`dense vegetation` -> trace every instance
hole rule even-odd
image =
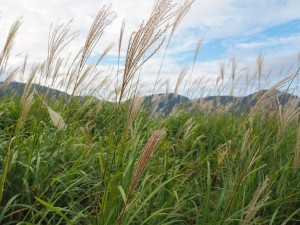
[[[2,191],[0,224],[18,223],[29,224],[152,224],[298,224],[300,212],[299,137],[299,125],[296,118],[283,126],[277,116],[254,116],[251,120],[246,116],[239,117],[224,113],[217,112],[208,114],[199,112],[193,114],[182,112],[163,119],[153,119],[142,111],[130,116],[125,104],[115,114],[115,108],[113,104],[91,102],[87,105],[74,105],[76,113],[64,110],[61,115],[67,119],[68,128],[60,130],[54,126],[49,115],[40,98],[36,97],[21,128],[17,128],[21,118],[23,109],[19,99],[3,99],[0,104],[1,118],[0,122]],[[63,108],[56,100],[52,107],[59,111]]]
[[[50,32],[47,60],[33,66],[27,75],[26,57],[22,67],[8,69],[10,53],[14,38],[20,26],[20,21],[14,22],[0,56],[0,77],[5,80],[0,86],[3,91],[19,75],[27,80],[20,95],[12,96],[4,93],[0,101],[0,224],[153,224],[300,224],[300,150],[299,99],[295,99],[283,107],[278,100],[274,107],[278,93],[274,90],[280,87],[289,88],[297,75],[289,76],[259,97],[251,109],[242,113],[236,114],[216,105],[209,107],[200,105],[195,111],[180,110],[164,117],[153,116],[137,96],[139,84],[139,72],[148,59],[164,45],[166,53],[171,38],[179,23],[192,5],[192,1],[186,1],[179,7],[172,6],[172,1],[160,0],[154,8],[150,18],[132,34],[128,44],[124,65],[119,65],[113,80],[105,78],[95,88],[89,85],[97,83],[95,77],[100,76],[97,65],[112,46],[106,48],[95,65],[86,63],[105,29],[114,18],[109,7],[104,7],[96,17],[82,49],[76,54],[65,59],[62,50],[76,37],[76,33],[70,33],[69,24],[60,26]],[[46,91],[40,92],[34,89],[34,82],[70,93],[67,98]],[[101,101],[91,97],[77,97],[90,86],[92,95],[96,92],[104,94],[113,101]],[[222,64],[216,90],[224,90],[226,78]],[[233,90],[235,83],[236,61],[231,61],[232,69],[229,89]],[[257,78],[260,86],[263,59],[259,54]],[[174,97],[188,69],[184,67],[174,90]],[[122,24],[119,45],[119,60],[122,40],[125,24]],[[188,78],[188,91],[197,92]],[[195,52],[194,65],[199,49],[199,44]],[[271,100],[273,107],[267,107]]]

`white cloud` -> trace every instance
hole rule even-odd
[[[1,0],[0,37],[0,47],[2,47],[11,24],[16,19],[22,17],[23,24],[17,36],[10,64],[19,66],[27,52],[31,63],[41,62],[46,58],[48,35],[51,23],[58,25],[74,19],[71,25],[72,30],[81,32],[79,37],[66,49],[66,53],[78,51],[83,44],[86,36],[95,16],[102,6],[112,4],[111,8],[117,13],[116,19],[108,28],[96,49],[96,53],[100,53],[113,41],[117,44],[122,20],[126,17],[126,28],[122,51],[124,56],[130,33],[137,29],[140,23],[150,15],[154,1],[122,0],[105,0],[101,1],[93,0],[54,0],[50,1],[30,0]],[[218,38],[222,39],[239,36],[245,37],[269,27],[295,20],[300,19],[299,9],[300,5],[300,0],[288,0],[284,1],[272,0],[247,0],[243,1],[233,0],[196,0],[191,9],[178,28],[167,54],[161,75],[162,79],[171,78],[174,85],[182,65],[177,64],[178,60],[185,52],[193,57],[196,43],[202,36],[206,42]],[[270,56],[270,66],[277,66],[277,63],[289,63],[299,49],[290,49],[299,42],[299,35],[276,39],[248,42],[239,42],[234,46],[234,50],[241,52],[242,61],[247,61],[243,57],[249,56],[249,62],[254,63],[251,67],[255,67],[255,53],[254,49],[273,46],[280,44],[285,45],[281,50]],[[143,67],[143,80],[151,82],[156,75],[162,58],[163,50]],[[197,63],[193,74],[200,74],[209,78],[217,76],[219,58],[214,61],[206,63]],[[117,46],[108,54],[117,55]]]

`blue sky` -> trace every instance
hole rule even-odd
[[[183,66],[192,64],[196,45],[201,38],[203,40],[192,76],[192,81],[201,78],[209,79],[208,83],[213,84],[219,75],[219,62],[223,61],[229,64],[232,57],[236,57],[238,64],[238,69],[241,70],[246,67],[254,74],[256,69],[256,59],[260,51],[264,56],[265,65],[264,70],[265,75],[272,67],[271,81],[270,85],[281,79],[290,72],[296,71],[298,64],[298,57],[300,49],[300,0],[195,0],[189,12],[182,21],[171,41],[163,66],[160,77],[162,81],[169,79],[171,87],[175,85],[179,74]],[[71,27],[74,31],[79,31],[80,35],[68,48],[68,52],[75,52],[83,43],[95,16],[102,6],[110,4],[112,9],[116,12],[117,17],[105,32],[88,62],[92,63],[112,41],[116,43],[115,47],[111,50],[101,63],[101,69],[116,67],[117,45],[121,23],[126,17],[126,27],[123,41],[122,56],[121,62],[123,62],[130,34],[137,29],[143,20],[147,19],[151,12],[154,0],[141,1],[137,0],[88,0],[84,1],[78,0],[55,0],[49,1],[29,0],[25,1],[13,0],[2,0],[0,12],[0,29],[2,33],[7,34],[12,23],[15,19],[22,17],[23,23],[14,45],[14,56],[10,61],[11,65],[19,65],[27,52],[29,56],[28,62],[33,64],[39,62],[46,57],[48,32],[51,24],[58,25],[73,19]],[[164,52],[164,48],[143,66],[141,80],[149,86],[153,85]],[[5,43],[5,35],[0,35],[0,48]],[[175,0],[172,2],[178,4],[183,1]]]
[[[213,38],[206,41],[204,40],[199,53],[198,60],[205,62],[214,61],[220,59],[228,58],[234,55],[238,57],[244,57],[250,54],[259,54],[259,52],[263,52],[265,54],[271,54],[275,51],[298,51],[297,46],[300,50],[300,45],[298,46],[290,42],[300,37],[300,20],[297,19],[273,26],[267,27],[254,33],[245,35],[241,34],[230,36],[232,37],[220,38]],[[180,63],[184,64],[190,62],[193,54],[193,52],[187,49],[184,54],[179,55],[186,55],[185,59],[181,60]]]

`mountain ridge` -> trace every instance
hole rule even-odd
[[[241,113],[245,111],[250,110],[260,101],[261,102],[262,97],[265,98],[264,102],[265,106],[267,101],[269,106],[265,107],[269,110],[274,110],[279,104],[284,107],[293,100],[297,100],[296,107],[300,108],[300,99],[298,96],[276,90],[261,90],[254,93],[244,96],[220,95],[202,97],[195,99],[189,99],[188,97],[181,95],[172,93],[166,94],[162,93],[153,95],[142,96],[142,107],[147,110],[151,114],[167,115],[176,110],[187,110],[191,111],[199,109],[206,110],[218,109]],[[15,96],[21,97],[23,94],[26,87],[26,83],[16,82],[12,82],[4,87],[4,83],[0,81],[0,98]],[[71,97],[68,93],[62,91],[37,84],[31,84],[30,89],[35,90],[40,94],[47,94],[52,97],[58,98],[62,97],[67,100]],[[76,96],[76,98],[81,98],[82,101],[91,96]],[[130,100],[126,102],[132,102]]]

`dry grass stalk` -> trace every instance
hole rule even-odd
[[[244,225],[254,224],[255,215],[263,204],[269,199],[271,191],[268,191],[268,183],[269,179],[267,177],[262,184],[258,187],[253,196],[252,199],[249,204],[248,209],[243,222],[241,223]],[[262,198],[259,200],[260,196]]]
[[[75,81],[75,85],[73,89],[72,96],[73,96],[85,80],[89,77],[90,73],[94,67],[94,65],[90,65],[86,66],[82,73],[80,77],[76,77],[79,79]],[[76,75],[77,73],[75,72],[74,74]]]
[[[218,159],[217,157],[218,162],[217,160],[218,165],[217,169],[219,169],[223,162],[226,158],[229,153],[228,148],[225,148],[225,150],[221,150],[223,149],[221,148],[225,146],[220,146],[220,149],[218,149],[218,157],[217,155]],[[227,147],[227,143],[226,142],[225,147]],[[216,171],[215,174],[213,175],[216,175]]]
[[[71,21],[65,25],[63,24],[55,28],[51,34],[51,27],[49,32],[48,47],[48,53],[46,62],[45,67],[45,83],[47,83],[47,81],[50,77],[53,68],[52,68],[56,60],[61,61],[58,57],[65,47],[73,40],[78,36],[78,32],[76,32],[70,33],[70,25]],[[57,64],[60,64],[58,68],[60,68],[61,62],[57,62]]]
[[[21,21],[20,19],[16,21],[15,21],[11,27],[7,38],[3,48],[0,54],[0,75],[2,74],[6,67],[8,59],[9,59],[10,52],[15,38],[18,31],[21,25]]]
[[[254,152],[254,154],[252,154],[251,158],[248,164],[247,165],[247,166],[244,172],[241,176],[241,180],[244,180],[250,169],[254,163],[256,161],[257,157],[259,151],[255,151],[257,152]]]
[[[276,104],[277,102],[278,97],[279,93],[274,89],[270,90],[270,89],[265,93],[266,95],[265,97],[263,91],[259,91],[256,96],[257,97],[258,97],[260,101],[260,98],[265,98],[260,103],[258,106],[257,110],[262,113],[268,112],[268,111],[274,107],[278,106],[278,107],[280,106]]]
[[[264,62],[264,57],[262,53],[260,52],[257,58],[257,71],[259,82],[259,91],[261,88],[261,81],[262,73]]]
[[[194,131],[197,129],[198,126],[193,119],[194,118],[190,118],[184,125],[185,129],[183,130],[185,130],[182,140],[183,145],[193,133],[194,135]]]
[[[119,85],[119,73],[121,72],[120,68],[120,64],[121,50],[123,37],[126,23],[125,19],[123,19],[120,31],[120,33],[118,45],[118,59],[116,75],[116,81],[115,88],[116,90]],[[117,100],[119,92],[115,91],[117,92],[113,93],[115,96],[115,101],[117,102],[118,98]]]
[[[118,104],[119,105],[122,100],[124,96],[125,91],[127,87],[130,83],[133,78],[135,73],[140,69],[142,65],[150,59],[161,47],[165,41],[165,37],[163,37],[166,32],[170,27],[170,25],[166,23],[174,16],[174,12],[172,10],[175,6],[171,4],[172,0],[160,0],[156,2],[156,3],[150,17],[146,23],[141,23],[139,30],[131,35],[127,50],[125,62],[125,68],[122,81]],[[150,48],[158,43],[155,49],[153,50],[146,56],[145,55]],[[164,23],[166,25],[162,30],[161,27]]]
[[[132,178],[131,183],[129,188],[128,197],[129,198],[135,190],[138,184],[146,166],[151,156],[159,144],[166,134],[166,132],[163,128],[163,130],[158,130],[154,132],[153,133],[149,139],[148,142],[144,148],[136,164],[134,172]]]
[[[225,75],[226,66],[226,62],[225,61],[221,61],[219,64],[220,76],[221,81],[222,79],[222,83],[223,83]]]
[[[235,91],[235,86],[237,82],[236,80],[237,66],[238,66],[237,59],[234,55],[231,59],[231,75],[232,83],[230,91],[230,95],[233,95],[234,89]]]
[[[26,99],[29,93],[31,85],[37,73],[40,68],[40,65],[34,65],[32,69],[28,80],[26,84],[22,98],[23,100]]]
[[[103,58],[111,48],[113,46],[111,45],[109,46],[108,46],[100,57],[97,63],[86,66],[77,82],[73,89],[73,94],[80,95],[91,95],[96,94],[98,90],[102,88],[101,93],[105,93],[106,89],[109,89],[111,84],[113,83],[111,77],[111,73],[112,73],[111,69],[107,69],[107,71],[98,70],[97,65]],[[72,72],[72,78],[68,84],[69,86],[75,78],[77,74],[77,70],[75,68]],[[104,71],[106,73],[110,73],[110,75],[103,75]]]
[[[69,92],[68,91],[72,86],[76,78],[77,74],[77,68],[72,67],[74,68],[70,69],[69,68],[68,74],[68,78],[69,78],[67,83],[66,86],[65,92]]]
[[[130,112],[128,119],[126,131],[129,127],[132,127],[132,123],[134,119],[140,110],[143,102],[144,101],[144,97],[135,97],[132,103],[131,109]]]
[[[156,86],[161,72],[162,66],[163,66],[167,51],[171,40],[177,28],[180,23],[191,7],[191,6],[194,1],[191,1],[187,0],[181,5],[179,5],[179,9],[177,11],[175,15],[175,19],[172,28],[171,33],[167,42],[163,57],[161,61],[161,63],[157,75],[152,93],[152,95],[154,94],[156,90]]]
[[[242,92],[243,96],[244,94],[245,96],[251,87],[250,84],[251,86],[251,79],[253,79],[252,75],[251,77],[250,75],[249,68],[243,68],[244,75],[245,81],[246,86]]]
[[[217,149],[217,154],[218,152],[217,159],[217,167],[214,173],[212,180],[216,180],[216,179],[218,175],[219,170],[223,164],[223,163],[232,153],[232,140],[229,140],[228,142],[222,145],[219,145]]]
[[[62,65],[63,61],[63,59],[61,58],[59,58],[56,63],[54,71],[51,85],[52,88],[55,83],[59,74],[59,71]]]
[[[294,174],[296,174],[300,166],[300,125],[298,120],[298,127],[297,138],[298,136],[295,150],[295,154],[293,166],[293,170]]]
[[[236,73],[237,67],[237,59],[234,55],[231,59],[231,76],[233,83],[235,80]]]
[[[76,91],[80,85],[80,83],[86,78],[82,78],[82,76],[87,76],[86,71],[85,69],[84,74],[81,74],[86,64],[86,63],[92,52],[102,36],[106,27],[113,21],[115,17],[115,13],[111,11],[110,6],[104,6],[99,12],[96,17],[90,29],[83,48],[76,56],[74,60],[74,61],[80,57],[79,63],[77,69],[72,71],[67,87],[69,87],[71,83],[75,82],[74,85],[70,100],[71,101]],[[100,57],[97,63],[98,63],[99,63],[106,53],[110,50],[112,46],[108,46],[108,47]],[[94,66],[96,67],[97,64]]]
[[[242,157],[243,159],[245,155],[248,147],[249,146],[249,142],[251,133],[251,129],[247,129],[243,137],[243,141],[240,154],[242,160]]]
[[[168,80],[165,82],[166,85],[165,98],[168,98],[169,93],[170,89],[170,79],[166,79]]]
[[[290,123],[295,122],[297,122],[297,118],[298,118],[300,114],[300,110],[299,106],[300,104],[300,100],[298,99],[288,99],[288,101],[285,105],[284,108],[280,103],[278,97],[277,98],[278,111],[279,123],[279,129],[277,135],[276,149],[275,147],[274,150],[277,149],[277,148],[281,142],[284,134],[284,132]]]
[[[66,86],[65,92],[67,92],[72,85],[75,78],[77,74],[78,68],[76,68],[76,64],[78,61],[82,52],[82,50],[80,50],[73,59],[69,66],[68,64],[68,68],[68,69],[65,77],[67,78],[63,79],[62,85]],[[67,65],[66,63],[64,67],[66,67]],[[69,59],[65,62],[69,61]],[[70,58],[70,55],[69,56]]]
[[[166,81],[162,79],[159,79],[157,83],[158,87],[157,90],[162,90],[163,86],[165,85]],[[151,91],[149,87],[149,93]],[[147,84],[144,86],[147,87]]]
[[[14,69],[10,72],[9,73],[7,77],[4,82],[0,85],[0,88],[6,89],[13,80],[16,74],[19,70],[19,67],[18,67]]]
[[[120,31],[120,33],[118,47],[118,63],[117,72],[116,76],[117,80],[116,86],[118,86],[118,77],[120,70],[120,64],[121,50],[123,37],[126,23],[125,19],[123,19]]]
[[[200,110],[204,111],[205,112],[210,113],[214,110],[215,106],[214,108],[214,102],[211,100],[204,102],[203,101],[199,104],[200,108]]]
[[[56,112],[48,106],[48,105],[36,91],[35,93],[40,99],[44,105],[47,109],[50,116],[52,122],[55,127],[59,130],[65,130],[66,128],[66,124],[63,119],[61,115],[60,114]]]
[[[300,100],[298,99],[289,99],[289,100],[284,107],[281,106],[279,100],[277,96],[277,103],[279,106],[279,111],[278,109],[279,115],[280,127],[284,130],[285,126],[286,128],[288,124],[296,118],[298,117],[300,110],[299,106],[300,102]]]
[[[180,5],[175,17],[175,21],[173,25],[172,32],[172,34],[174,34],[178,26],[186,14],[187,14],[191,7],[194,1],[195,0],[191,1],[186,0],[182,5]]]
[[[39,78],[38,82],[36,82],[34,83],[42,84],[43,80],[44,76],[45,78],[45,73],[46,61],[41,63],[38,71],[39,75],[36,77]]]
[[[53,110],[48,106],[47,109],[51,119],[55,127],[59,129],[57,130],[64,130],[66,129],[66,125],[61,115]]]
[[[21,117],[20,117],[16,128],[16,132],[18,132],[22,127],[25,120],[26,116],[30,109],[34,101],[34,92],[32,92],[27,98],[25,102],[24,106],[22,110]]]
[[[197,44],[196,47],[196,49],[194,55],[193,63],[190,76],[188,84],[187,96],[189,96],[189,94],[191,87],[191,82],[194,69],[195,65],[199,52],[201,46],[203,41],[203,39],[200,39]]]
[[[89,93],[89,95],[93,95],[97,93],[99,94],[101,94],[97,92],[101,89],[101,92],[104,93],[105,93],[105,91],[109,89],[112,82],[111,76],[107,75],[101,78],[103,79],[99,80],[96,79],[97,75],[95,75],[95,77],[88,82],[86,86],[88,87],[92,87]],[[100,74],[100,72],[99,72],[96,74]],[[95,86],[93,85],[98,84]]]
[[[277,89],[283,86],[288,83],[293,81],[298,75],[296,74],[294,75],[292,75],[288,76],[282,80],[277,83],[273,86],[259,98],[255,105],[252,109],[248,116],[249,119],[252,120],[254,115],[262,111],[261,110],[261,109],[265,109],[266,103],[270,102],[277,99]],[[259,92],[258,94],[260,94]],[[264,105],[265,103],[265,107]]]
[[[196,78],[193,82],[191,86],[191,90],[190,93],[189,98],[192,99],[196,96],[194,95],[199,95],[197,94],[201,91],[200,90],[202,91],[202,86],[204,77],[199,77],[201,78]]]
[[[106,27],[113,21],[115,17],[115,13],[111,11],[110,6],[104,6],[99,12],[96,17],[90,29],[86,40],[83,48],[79,67],[79,73],[81,72],[80,71],[86,63],[87,60],[98,42],[102,36]]]
[[[174,93],[172,97],[172,98],[177,96],[178,92],[178,90],[187,72],[189,68],[188,66],[185,66],[181,71],[179,76],[177,80],[177,82],[175,86]]]
[[[97,67],[98,66],[100,62],[109,51],[114,47],[114,43],[113,42],[109,44],[100,56],[98,60],[94,66],[94,68],[93,73]]]
[[[266,78],[263,80],[267,83],[265,84],[270,84],[271,83],[270,78],[271,75],[274,69],[275,68],[270,68],[268,72],[264,78]]]
[[[119,70],[119,62],[121,53],[121,49],[123,37],[126,23],[125,19],[124,19],[121,26],[119,39],[118,50],[118,72]]]
[[[23,82],[24,82],[24,76],[26,68],[28,57],[28,55],[26,54],[22,68],[20,74],[20,81]]]

